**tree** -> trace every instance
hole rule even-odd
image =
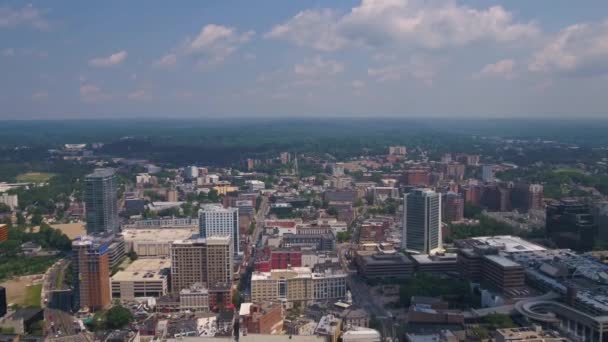
[[[41,214],[39,213],[37,213],[33,215],[31,220],[31,224],[36,226],[41,224],[43,220],[43,218]]]
[[[336,238],[340,243],[349,241],[351,237],[351,233],[347,231],[343,231],[345,232],[339,232],[336,234]]]
[[[338,213],[336,208],[335,207],[331,207],[327,209],[327,214],[334,216],[336,216]]]
[[[18,212],[16,216],[17,225],[21,227],[24,226],[25,226],[26,222],[25,218],[21,212]]]
[[[120,305],[116,305],[109,310],[106,315],[106,327],[110,329],[118,329],[122,328],[127,325],[133,320],[133,316],[131,312],[127,309]]]
[[[0,213],[7,213],[11,212],[11,208],[7,205],[3,203],[0,203]]]

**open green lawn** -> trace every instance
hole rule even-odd
[[[26,288],[26,293],[23,304],[24,307],[40,307],[41,302],[41,298],[42,284],[39,284],[35,285],[31,285]]]
[[[578,173],[583,174],[584,172],[583,170],[576,168],[559,168],[552,171],[555,173]]]
[[[51,178],[55,176],[55,175],[51,173],[35,172],[26,172],[28,173],[24,173],[17,176],[16,177],[17,182],[34,183],[41,183],[48,182]]]

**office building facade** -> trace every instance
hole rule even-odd
[[[117,233],[119,230],[118,207],[117,189],[118,183],[114,169],[97,169],[93,172],[85,177],[85,194],[86,216],[86,226],[87,234],[110,233]]]
[[[111,304],[110,281],[110,244],[105,241],[100,240],[89,237],[83,237],[74,240],[72,244],[73,257],[74,295],[74,307],[82,309],[87,308],[92,311],[96,311],[105,309]]]
[[[423,254],[434,254],[442,250],[441,215],[441,196],[437,193],[429,189],[415,189],[404,197],[404,212],[403,225],[402,248],[411,252]]]
[[[229,236],[231,238],[233,245],[233,252],[236,254],[240,254],[239,238],[239,221],[238,208],[224,208],[220,205],[205,205],[199,212],[199,233],[201,238]]]
[[[200,283],[210,288],[221,283],[230,283],[232,279],[233,265],[233,257],[232,243],[230,237],[227,236],[223,237],[210,237],[206,239],[179,240],[172,243],[170,252],[171,256],[171,292],[178,293],[183,289],[189,288],[195,284]]]

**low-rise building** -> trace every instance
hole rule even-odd
[[[370,255],[358,255],[355,261],[360,275],[367,278],[409,278],[414,272],[414,264],[408,257],[401,253],[391,254],[384,254],[377,253]]]
[[[346,278],[347,274],[341,271],[329,270],[323,273],[314,273],[311,268],[303,267],[298,267],[282,270],[273,270],[269,272],[254,272],[252,276],[251,285],[251,297],[253,302],[273,301],[286,303],[289,307],[294,303],[300,303],[305,304],[320,301],[345,298],[346,292]]]
[[[111,277],[112,298],[127,301],[137,298],[148,297],[159,297],[168,293],[168,281],[169,271],[171,264],[169,258],[162,258],[160,259],[139,259],[134,261],[123,271],[118,272]]]
[[[417,255],[413,255],[409,256],[414,260],[417,272],[442,274],[447,273],[455,273],[459,271],[457,255],[455,254],[434,255],[422,254]]]
[[[210,308],[209,301],[209,294],[208,290],[201,283],[192,285],[190,288],[182,289],[179,293],[180,312],[188,311],[198,313],[203,312],[208,312]]]
[[[283,321],[284,317],[283,306],[279,303],[264,303],[260,304],[246,303],[242,303],[239,314],[243,321],[243,327],[246,331],[247,334],[274,334],[281,333],[283,329]]]

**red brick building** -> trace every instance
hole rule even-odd
[[[4,242],[8,240],[8,225],[4,224],[0,224],[0,243]]]
[[[261,272],[269,272],[275,269],[286,269],[290,267],[302,267],[302,252],[298,250],[271,250],[268,248],[264,248],[259,254],[255,263],[255,270]]]
[[[279,332],[283,330],[283,306],[279,303],[266,303],[262,304],[251,304],[248,313],[242,316],[248,334],[271,334]]]
[[[425,168],[419,169],[412,169],[404,171],[404,181],[406,185],[415,186],[428,186],[430,182],[430,170]]]

